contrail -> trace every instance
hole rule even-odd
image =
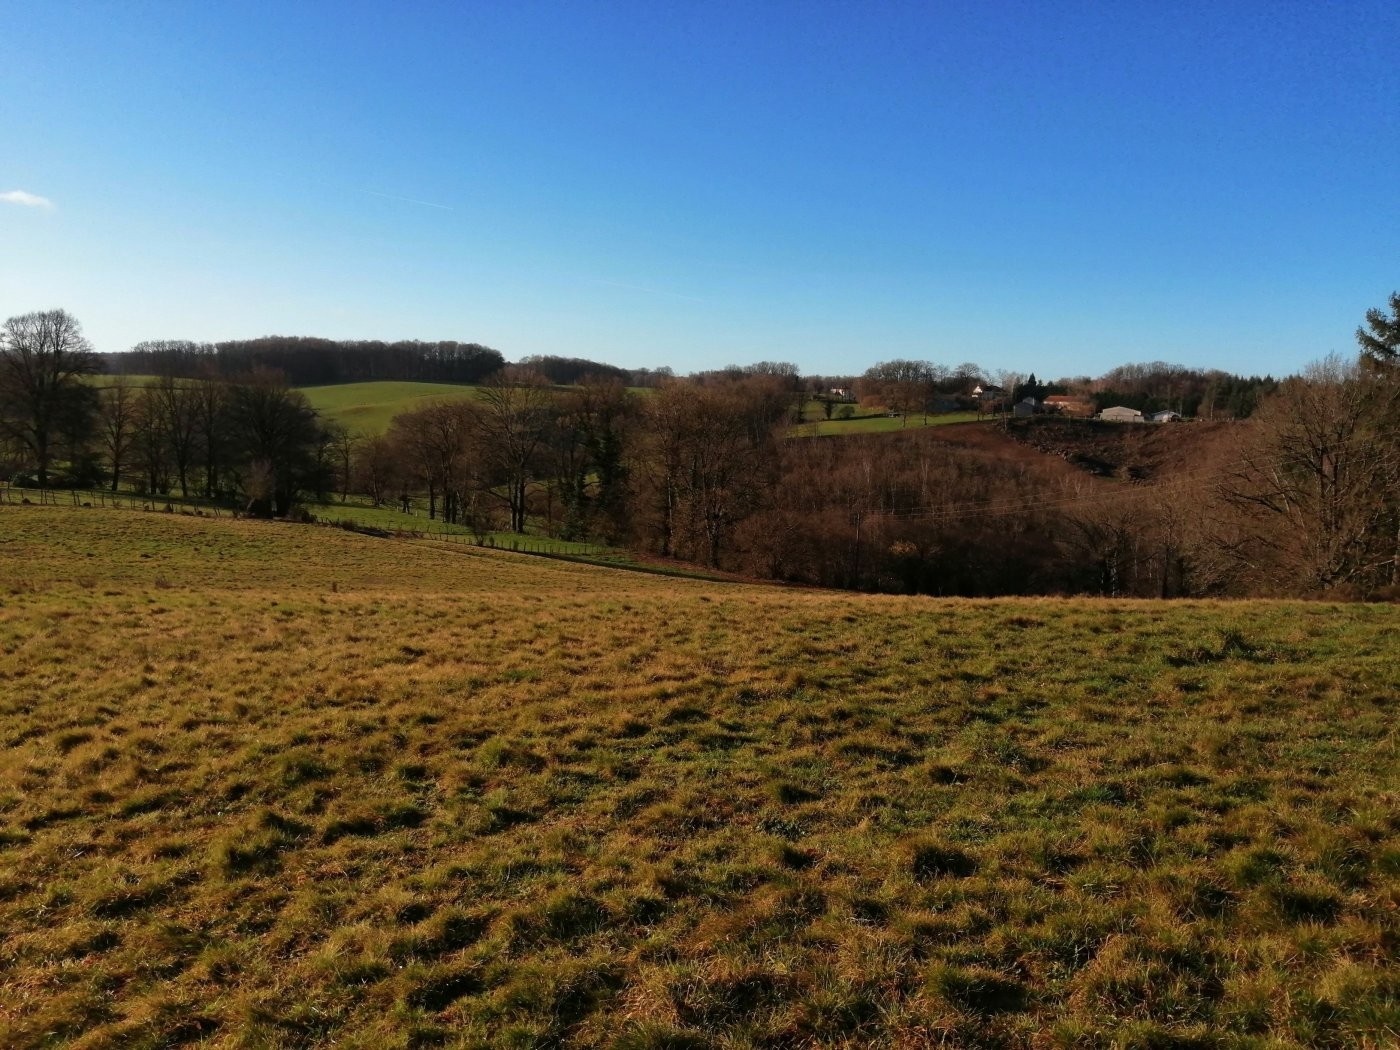
[[[387,199],[429,207],[442,210],[455,210],[450,206],[374,190],[365,189],[361,191],[368,194],[378,196]]]

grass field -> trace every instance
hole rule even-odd
[[[386,432],[394,416],[433,401],[448,400],[474,400],[478,395],[479,387],[451,384],[381,381],[304,387],[299,389],[323,418],[341,423],[353,432],[372,435]]]
[[[535,531],[523,535],[507,531],[482,531],[428,517],[428,499],[414,496],[406,513],[397,502],[375,506],[368,497],[353,494],[343,501],[333,494],[324,502],[309,500],[300,505],[318,524],[409,533],[453,543],[471,543],[512,551],[580,558],[599,563],[653,570],[665,569],[669,573],[715,579],[715,575],[698,568],[646,563],[630,550],[592,542],[572,541],[549,536],[539,521],[532,522]],[[241,516],[237,508],[195,495],[181,497],[177,494],[142,495],[124,489],[115,494],[106,489],[64,489],[44,491],[0,484],[0,508],[30,505],[123,510],[130,512],[193,515],[233,520]]]
[[[99,510],[0,508],[0,1045],[7,1047],[806,1047],[1387,1047],[1400,1031],[1400,768],[1396,735],[1400,608],[1362,605],[917,600],[687,581],[293,525]]]
[[[977,421],[980,417],[975,413],[958,412],[925,416],[921,415],[910,415],[907,420],[882,413],[866,415],[848,420],[821,420],[794,426],[788,431],[790,436],[803,437],[846,436],[860,434],[887,433],[924,427]]]

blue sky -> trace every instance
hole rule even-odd
[[[1384,3],[563,4],[7,3],[0,80],[0,314],[65,306],[101,351],[122,350],[145,338],[228,339],[270,334],[477,340],[513,358],[547,352],[684,371],[762,359],[796,361],[806,372],[855,373],[880,359],[911,357],[1057,375],[1095,374],[1122,362],[1159,359],[1246,372],[1287,372],[1330,352],[1352,353],[1354,327],[1400,283],[1400,4]]]

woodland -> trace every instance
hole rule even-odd
[[[508,365],[497,351],[472,343],[352,342],[274,337],[234,343],[144,342],[125,355],[94,354],[75,318],[61,310],[12,316],[0,333],[0,477],[18,487],[196,496],[256,517],[313,517],[308,507],[359,497],[376,506],[416,507],[432,523],[604,544],[758,578],[857,590],[951,595],[1080,594],[1169,598],[1211,596],[1388,597],[1400,591],[1400,304],[1400,293],[1358,327],[1356,358],[1329,357],[1279,381],[1154,363],[1050,382],[966,364],[951,368],[918,361],[881,362],[857,376],[803,376],[794,364],[769,362],[677,377],[665,369],[637,372],[577,359],[536,357]],[[298,386],[353,380],[430,380],[472,384],[469,399],[429,399],[397,415],[383,433],[361,433],[318,416]],[[1011,405],[1057,394],[1079,397],[1087,405],[1171,409],[1190,421],[1146,428],[1040,413],[1012,419]],[[851,418],[856,410],[899,418],[892,433],[794,439],[793,424],[814,418]],[[905,430],[910,419],[975,410],[977,422]]]

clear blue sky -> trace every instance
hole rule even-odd
[[[76,314],[99,350],[122,350],[146,338],[224,339],[270,334],[477,340],[512,358],[548,352],[682,371],[761,359],[794,360],[807,372],[848,373],[896,356],[1059,374],[1095,374],[1121,362],[1157,359],[1277,375],[1333,351],[1353,352],[1353,328],[1400,283],[1400,3],[1376,2],[715,4],[57,3],[0,4],[0,315],[61,306]]]

